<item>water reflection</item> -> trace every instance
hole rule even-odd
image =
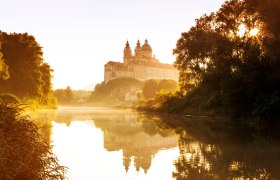
[[[75,109],[67,108],[56,111],[42,111],[36,115],[37,119],[50,119],[42,123],[52,124],[53,128],[46,128],[44,134],[47,136],[51,134],[51,140],[55,146],[54,150],[63,164],[69,167],[69,179],[180,179],[280,179],[280,151],[279,130],[260,128],[255,125],[247,125],[235,123],[221,119],[210,119],[195,117],[162,116],[141,114],[127,110],[123,111],[110,109]]]
[[[68,175],[70,179],[172,179],[172,173],[175,169],[173,163],[179,153],[178,148],[178,136],[171,130],[160,130],[152,120],[141,121],[143,117],[136,113],[129,110],[125,111],[116,110],[92,109],[75,111],[64,109],[57,111],[42,111],[37,114],[37,119],[43,119],[48,116],[53,125],[51,138],[55,147],[54,150],[60,160],[69,168]],[[163,168],[166,172],[161,172]]]
[[[101,118],[94,121],[96,126],[97,127],[102,129],[104,133],[104,148],[108,151],[116,151],[123,150],[123,164],[127,173],[133,158],[134,163],[134,167],[138,173],[142,169],[146,174],[151,166],[153,156],[161,149],[168,149],[178,146],[177,138],[174,134],[170,136],[164,137],[156,131],[155,123],[150,123],[149,130],[153,129],[152,135],[146,132],[144,127],[147,127],[146,123],[139,123],[137,114],[118,114],[120,115],[111,116],[111,118],[106,120]]]
[[[279,179],[280,177],[279,169],[280,161],[280,152],[279,131],[263,127],[261,128],[255,125],[241,124],[235,123],[221,119],[213,121],[213,119],[193,118],[183,118],[180,124],[169,123],[174,121],[174,117],[166,117],[158,124],[167,128],[176,129],[180,136],[179,143],[180,155],[175,162],[176,170],[173,174],[173,177],[177,179]]]

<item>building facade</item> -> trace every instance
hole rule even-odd
[[[134,52],[133,56],[128,40],[124,49],[123,62],[118,62],[110,61],[104,65],[104,80],[106,83],[111,80],[119,78],[134,78],[143,81],[150,79],[169,79],[173,80],[178,81],[179,73],[177,69],[173,65],[169,64],[160,63],[158,59],[154,58],[156,57],[152,55],[152,47],[148,44],[148,40],[146,40],[142,47],[138,39]]]

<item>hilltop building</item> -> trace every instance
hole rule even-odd
[[[128,41],[127,41],[124,49],[123,62],[118,62],[110,61],[104,65],[104,80],[106,83],[111,80],[119,78],[134,78],[143,81],[150,79],[169,79],[173,80],[178,81],[179,72],[173,65],[169,64],[160,63],[158,59],[155,58],[155,55],[152,55],[152,47],[148,44],[148,40],[146,39],[144,45],[143,43],[142,47],[138,39],[134,52],[134,55],[133,55]]]

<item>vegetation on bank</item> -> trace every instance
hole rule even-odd
[[[91,96],[92,92],[93,91],[79,90],[72,90],[70,86],[68,86],[64,89],[56,89],[53,93],[54,97],[56,98],[60,106],[61,105],[78,105],[85,104],[85,103],[90,96]]]
[[[103,82],[95,86],[94,90],[88,100],[88,102],[92,102],[98,104],[106,104],[104,105],[111,104],[121,101],[124,102],[125,98],[125,93],[126,93],[133,89],[140,89],[143,85],[144,84],[140,81],[132,78],[119,78],[110,81],[106,83],[107,82]]]
[[[23,103],[28,104],[34,109],[41,107],[52,108],[56,108],[57,104],[56,100],[53,96],[51,79],[52,81],[52,70],[48,63],[44,62],[42,47],[38,43],[33,36],[26,33],[14,33],[10,34],[0,31],[0,46],[1,44],[0,53],[0,93],[9,93],[15,95],[20,98]]]
[[[55,90],[53,94],[54,94],[54,97],[56,97],[58,101],[59,104],[67,104],[71,103],[71,102],[73,98],[73,92],[70,86],[67,86],[66,89],[59,89]]]
[[[38,133],[38,127],[30,120],[28,116],[24,116],[20,113],[24,110],[24,105],[18,104],[14,98],[9,96],[4,96],[0,98],[0,169],[0,179],[19,179],[23,180],[34,179],[65,179],[66,167],[60,166],[56,157],[51,150],[52,148]]]
[[[152,100],[148,100],[137,107],[140,109],[155,111],[163,111],[172,113],[185,112],[203,112],[233,116],[234,117],[257,117],[263,119],[277,119],[280,115],[278,111],[280,107],[280,28],[279,15],[280,17],[280,3],[276,0],[267,1],[263,0],[231,0],[225,2],[218,11],[209,15],[204,15],[196,20],[196,25],[191,28],[188,32],[183,32],[173,52],[176,57],[175,65],[180,72],[180,91],[172,94],[164,94],[157,96]]]
[[[157,93],[164,92],[170,92],[178,89],[178,83],[172,80],[148,80],[143,82],[136,79],[130,78],[119,78],[110,81],[106,83],[104,82],[96,85],[94,90],[91,95],[88,99],[87,102],[91,103],[109,105],[115,105],[118,103],[134,103],[138,100],[142,101],[141,100],[149,98],[153,98]]]

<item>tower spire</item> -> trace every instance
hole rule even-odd
[[[139,39],[138,39],[137,43],[137,47],[139,47],[141,45]]]
[[[126,43],[126,47],[129,47],[129,43],[127,39]]]
[[[125,64],[127,64],[130,60],[132,56],[131,49],[128,41],[127,39],[126,44],[124,49],[124,53],[123,58]]]

